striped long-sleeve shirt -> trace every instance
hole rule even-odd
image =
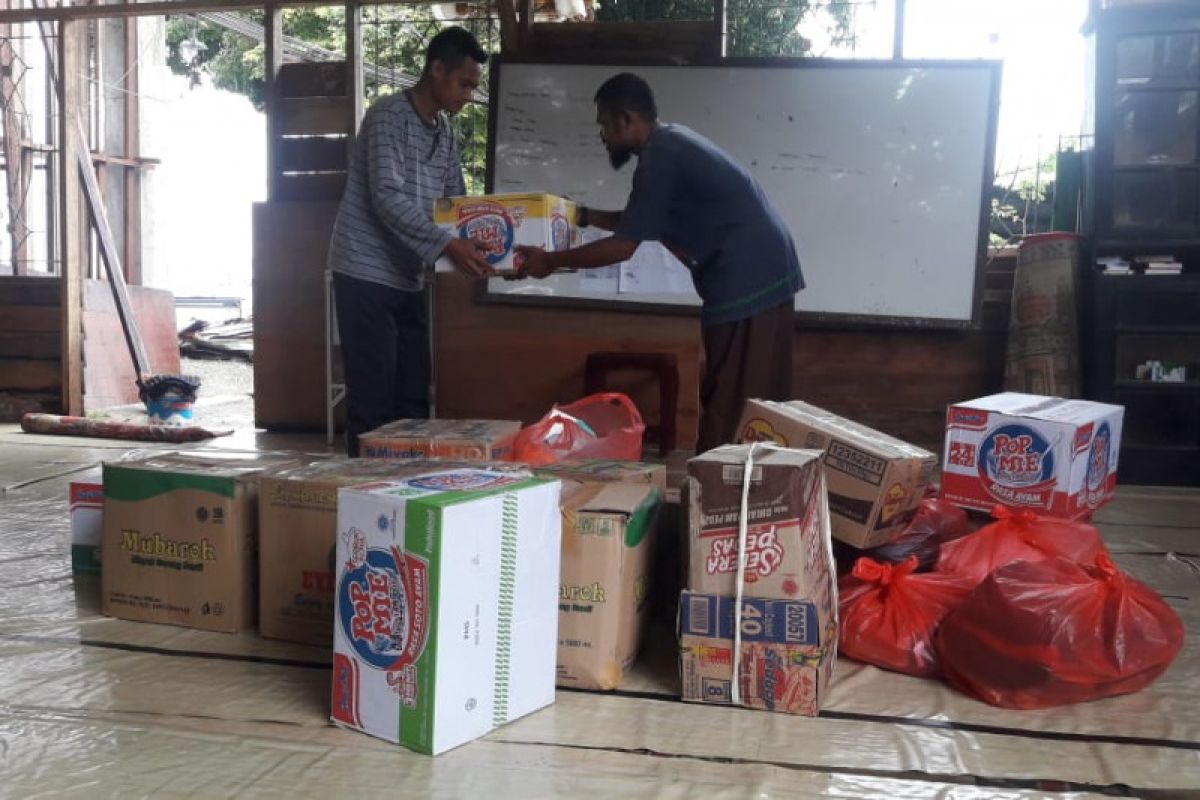
[[[433,203],[440,197],[465,194],[458,144],[446,116],[439,113],[434,124],[427,123],[417,112],[406,93],[397,93],[377,101],[365,115],[355,148],[344,194],[339,207],[328,256],[329,269],[352,277],[412,292],[423,288],[427,265],[432,264],[452,238],[432,222]]]

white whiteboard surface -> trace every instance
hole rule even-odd
[[[881,320],[901,318],[951,324],[971,323],[976,303],[985,174],[990,182],[999,71],[996,62],[793,62],[787,66],[738,65],[671,67],[634,67],[499,63],[491,97],[494,119],[492,192],[547,191],[598,209],[621,210],[626,202],[636,161],[616,172],[611,168],[595,122],[594,92],[609,76],[628,69],[644,77],[654,89],[661,121],[682,123],[714,141],[753,173],[793,232],[807,287],[797,295],[797,310]],[[601,275],[562,274],[543,281],[489,281],[488,295],[527,295],[686,306],[699,305],[685,268],[656,244],[644,244],[629,264]]]

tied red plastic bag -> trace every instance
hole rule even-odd
[[[915,573],[919,560],[913,556],[896,565],[877,562],[865,557],[858,560],[852,572],[839,581],[840,651],[849,657],[887,669],[921,677],[934,677],[941,673],[933,643],[934,632],[947,613],[961,603],[972,590],[972,582],[964,577],[937,573]]]
[[[1102,553],[1087,567],[1063,558],[1011,564],[994,572],[941,624],[934,642],[949,684],[992,705],[1032,710],[1139,691],[1165,671],[1181,648],[1185,630],[1177,615],[1154,591],[1123,573]]]
[[[1108,553],[1097,529],[1087,523],[1040,515],[1028,510],[1013,511],[998,505],[992,513],[996,521],[969,535],[943,545],[937,566],[938,571],[971,577],[977,585],[994,570],[1016,561],[1039,561],[1062,556],[1078,564],[1094,564],[1097,556]]]
[[[874,561],[897,564],[914,555],[918,560],[917,572],[927,572],[936,566],[943,544],[966,535],[969,531],[968,518],[962,509],[937,497],[926,497],[920,504],[912,522],[897,538],[885,544],[861,551],[835,539],[834,547],[840,573],[849,572],[859,557],[867,557]]]
[[[620,393],[602,393],[587,396],[567,405],[555,407],[539,421],[520,430],[514,438],[512,460],[533,465],[542,465],[582,459],[600,459],[640,461],[642,454],[642,439],[645,428],[640,414],[631,399]]]

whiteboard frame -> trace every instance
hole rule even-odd
[[[994,163],[998,121],[1002,62],[997,60],[859,59],[730,57],[679,62],[667,59],[649,57],[641,59],[527,57],[506,60],[496,54],[490,61],[488,132],[485,168],[485,192],[494,192],[497,133],[501,76],[504,64],[523,65],[596,66],[612,67],[615,71],[651,67],[687,69],[691,67],[807,69],[853,69],[890,67],[898,69],[989,69],[990,88],[977,247],[971,318],[967,320],[941,318],[803,311],[795,311],[796,328],[981,330],[990,223],[990,205],[987,191],[994,180]],[[493,292],[487,280],[479,282],[476,289],[476,302],[562,309],[573,309],[699,317],[701,306],[620,299],[609,299]]]

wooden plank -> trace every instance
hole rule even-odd
[[[123,134],[125,158],[131,161],[138,159],[140,148],[140,63],[138,41],[138,24],[136,19],[129,19],[124,21],[124,87],[123,100],[124,122]],[[123,173],[125,200],[123,219],[123,241],[124,251],[122,257],[127,280],[133,284],[142,284],[141,219],[141,177],[137,169],[126,169]]]
[[[346,170],[349,163],[349,155],[348,136],[337,137],[288,137],[279,141],[279,167],[281,172],[308,172],[313,171]]]
[[[41,306],[51,306],[57,308],[60,301],[61,288],[58,276],[35,277],[0,276],[0,305]]]
[[[51,360],[57,361],[60,357],[60,339],[57,332],[24,332],[0,332],[0,357]]]
[[[278,117],[278,135],[283,136],[294,136],[336,134],[347,134],[351,132],[350,119],[352,104],[349,98],[341,97],[278,98],[276,105]]]
[[[52,307],[29,307],[5,305],[0,305],[0,331],[11,332],[57,332],[61,330],[62,322],[62,316],[57,305]]]
[[[345,67],[347,94],[351,99],[350,110],[350,131],[352,135],[347,143],[347,155],[350,155],[353,143],[353,135],[357,134],[364,112],[364,56],[362,22],[362,10],[359,5],[351,3],[345,6],[345,18],[346,38],[345,49],[347,56]]]
[[[34,359],[0,358],[0,387],[12,391],[39,391],[50,392],[61,388],[62,373],[57,359],[38,360]]]
[[[107,281],[87,280],[84,286],[83,328],[84,386],[83,400],[85,413],[112,406],[138,402],[138,391],[133,366],[124,347],[123,333]],[[181,369],[173,295],[168,291],[134,286],[129,288],[130,307],[140,330],[144,333],[149,365],[153,373],[176,374]]]
[[[19,422],[22,415],[26,413],[57,413],[59,406],[60,399],[57,392],[20,392],[0,390],[0,422],[5,423]]]
[[[299,174],[285,174],[280,177],[277,200],[287,202],[321,202],[336,201],[341,198],[347,178],[347,172],[329,172],[327,173]]]
[[[279,73],[279,96],[285,98],[306,98],[326,96],[345,96],[347,92],[347,80],[345,62],[339,61],[327,62],[299,62],[282,64]]]
[[[279,106],[279,75],[283,62],[283,49],[282,10],[275,2],[268,2],[264,8],[264,104],[266,115],[267,155],[268,199],[277,198],[279,177],[281,172],[279,161],[279,144],[282,134]]]
[[[82,415],[82,291],[86,254],[83,242],[84,219],[80,205],[81,171],[77,167],[81,158],[87,158],[86,142],[79,138],[75,111],[86,102],[86,93],[82,83],[85,23],[63,20],[59,25],[58,50],[56,57],[47,52],[50,71],[58,84],[60,161],[59,178],[61,279],[61,357],[56,369],[60,374],[53,386],[61,390],[61,411],[69,415]],[[4,381],[11,388],[19,388]]]
[[[532,36],[537,43],[534,51],[522,51],[522,56],[548,60],[564,59],[577,63],[598,62],[602,63],[616,59],[638,59],[639,63],[670,64],[692,60],[709,60],[718,57],[718,41],[713,20],[699,21],[659,21],[631,23],[623,22],[599,22],[566,24],[534,23]]]

